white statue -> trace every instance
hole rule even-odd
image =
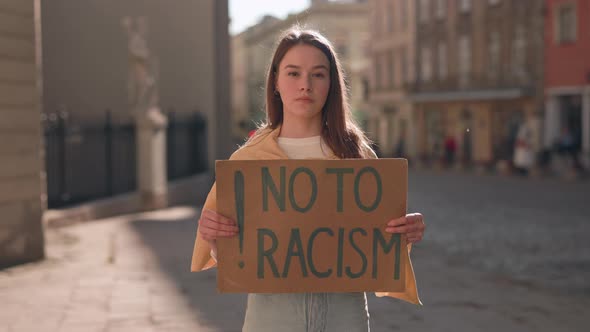
[[[143,113],[155,107],[158,107],[159,99],[158,88],[157,84],[159,71],[157,58],[151,53],[147,43],[148,23],[146,17],[140,17],[134,18],[125,16],[122,20],[122,24],[126,31],[128,39],[129,69],[128,76],[128,94],[130,105],[138,112]]]
[[[129,102],[135,117],[136,128],[137,178],[138,188],[144,209],[148,210],[165,207],[167,203],[166,134],[167,118],[160,110],[159,106],[158,79],[158,61],[148,47],[147,38],[148,25],[145,17],[134,18],[126,17],[121,22],[127,33],[128,41],[129,67],[128,84]]]

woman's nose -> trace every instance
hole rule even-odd
[[[302,85],[300,89],[302,91],[312,91],[312,87],[311,80],[310,78],[307,78],[303,80]]]

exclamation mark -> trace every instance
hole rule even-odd
[[[243,254],[243,247],[244,225],[244,179],[243,175],[241,171],[236,171],[234,177],[235,199],[236,212],[237,218],[237,222],[239,229],[239,246],[240,254]],[[238,265],[240,268],[244,268],[244,262],[239,260]]]

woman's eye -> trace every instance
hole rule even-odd
[[[319,78],[323,78],[325,77],[324,73],[315,73],[314,76]]]
[[[288,72],[288,76],[294,76],[294,77],[299,75],[299,73],[297,72]]]

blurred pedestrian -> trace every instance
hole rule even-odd
[[[394,150],[393,156],[399,158],[405,158],[406,155],[405,150],[405,139],[403,135],[401,135],[398,140],[398,141]]]
[[[578,156],[580,149],[580,147],[574,136],[568,126],[564,126],[561,131],[561,133],[558,142],[558,153],[567,157],[571,160],[571,165],[574,170],[579,171],[583,171],[583,167],[580,161]]]
[[[453,135],[448,135],[445,140],[444,144],[445,156],[445,161],[447,166],[450,167],[454,164],[456,151],[457,146],[455,138]]]
[[[316,31],[292,29],[283,35],[273,56],[266,83],[266,103],[267,121],[230,159],[236,160],[251,159],[295,159],[318,158],[324,159],[353,158],[376,158],[369,141],[353,120],[347,100],[341,65],[330,42]],[[243,331],[280,331],[284,332],[323,331],[329,332],[340,331],[360,332],[369,330],[369,320],[365,293],[249,294]],[[216,266],[216,238],[237,236],[239,232],[236,222],[216,213],[215,183],[205,203],[200,219],[192,264],[193,272]],[[386,232],[406,234],[409,244],[421,241],[425,228],[422,214],[409,214],[403,217],[389,221],[386,227]],[[381,294],[403,299],[415,303],[419,303],[414,277],[411,272],[407,277],[406,290],[399,293],[389,293]],[[412,271],[408,261],[405,271]]]
[[[535,154],[533,148],[533,134],[532,130],[527,122],[523,122],[520,126],[517,135],[515,143],[513,162],[515,168],[518,173],[522,175],[527,175],[532,167],[534,166],[535,160]]]

